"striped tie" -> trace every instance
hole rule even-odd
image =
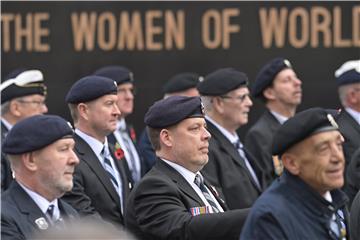
[[[194,181],[195,184],[199,187],[203,194],[205,198],[211,206],[213,210],[214,213],[216,213],[220,212],[214,200],[207,189],[204,183],[202,176],[198,174],[196,174]]]
[[[52,224],[54,220],[53,218],[54,210],[54,205],[52,204],[50,205],[49,206],[46,212],[46,216],[48,217]]]
[[[108,149],[104,146],[103,150],[101,152],[102,157],[103,155],[104,161],[104,166],[107,173],[110,178],[113,185],[114,185],[115,189],[117,189],[119,188],[119,184],[117,180],[116,179],[116,174],[114,168],[112,166],[110,159],[108,158],[109,154],[109,153]]]

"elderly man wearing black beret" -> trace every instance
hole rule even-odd
[[[348,227],[346,203],[348,198],[340,189],[344,183],[343,177],[345,162],[342,145],[344,140],[334,119],[330,113],[320,108],[312,108],[297,114],[282,125],[276,133],[273,140],[272,154],[280,156],[284,166],[284,172],[262,195],[255,203],[247,219],[240,239],[342,239],[348,239]]]
[[[65,202],[59,199],[64,193],[71,190],[73,186],[73,175],[75,166],[80,162],[73,150],[75,143],[73,139],[73,131],[70,124],[60,117],[51,115],[36,115],[18,122],[9,132],[3,143],[2,148],[3,152],[8,154],[13,171],[14,171],[15,179],[7,190],[2,194],[1,203],[1,239],[30,239],[34,233],[45,230],[51,227],[58,227],[65,228],[72,218],[77,217],[77,213],[72,207]]]
[[[253,126],[249,130],[245,138],[245,146],[254,156],[266,178],[266,186],[270,185],[273,180],[282,172],[282,164],[277,158],[273,158],[271,154],[271,145],[273,136],[276,131],[284,122],[295,114],[297,107],[301,102],[302,94],[301,81],[297,76],[289,60],[279,57],[272,60],[262,67],[256,78],[255,82],[252,88],[252,96],[261,99],[265,104],[266,110]]]
[[[205,106],[206,118],[208,129],[212,136],[209,142],[209,162],[202,171],[211,184],[220,189],[220,193],[225,199],[230,209],[238,209],[251,207],[262,191],[263,183],[263,176],[252,155],[245,149],[236,132],[238,128],[248,123],[248,116],[252,103],[247,85],[248,79],[245,74],[232,68],[222,68],[206,76],[204,80],[197,86]]]
[[[200,171],[208,161],[208,142],[211,136],[207,129],[200,97],[173,96],[157,102],[149,109],[145,116],[145,122],[148,128],[150,138],[158,158],[154,167],[147,173],[130,194],[127,211],[125,216],[126,226],[141,239],[237,239],[249,209],[228,211],[226,204],[220,199],[215,189],[205,181]]]
[[[1,97],[1,142],[3,142],[5,137],[14,124],[21,120],[34,115],[43,114],[48,111],[45,101],[46,95],[47,93],[42,72],[38,70],[32,70],[16,69],[7,76],[5,81],[0,85]],[[12,180],[12,173],[6,155],[2,153],[1,162],[1,190],[3,191],[7,189]]]
[[[74,187],[71,192],[65,194],[63,198],[73,206],[81,215],[93,217],[98,217],[99,214],[105,220],[110,222],[117,227],[122,228],[124,220],[123,215],[125,207],[125,203],[129,190],[129,177],[126,173],[124,154],[123,150],[119,148],[114,149],[112,145],[108,143],[107,136],[116,129],[117,121],[120,112],[117,106],[117,86],[116,82],[109,78],[98,76],[87,76],[75,82],[67,94],[66,98],[75,126],[75,150],[80,160],[80,164],[75,168],[74,181]]]

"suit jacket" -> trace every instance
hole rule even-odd
[[[73,206],[80,214],[84,216],[93,215],[98,216],[98,213],[105,220],[117,226],[123,226],[124,220],[121,211],[120,199],[107,173],[104,169],[97,157],[88,144],[80,137],[76,134],[74,134],[75,146],[75,151],[80,160],[80,164],[75,167],[74,180],[73,179],[74,185],[72,191],[67,193],[63,197],[63,199]],[[116,159],[113,153],[113,149],[109,146],[113,159],[122,179],[123,193],[123,201],[125,203],[131,187],[130,182],[126,175],[124,167],[125,159],[117,160]],[[124,203],[124,209],[126,206]]]
[[[249,209],[226,211],[222,213],[204,214],[192,216],[189,208],[205,206],[205,205],[195,191],[182,176],[182,175],[162,160],[158,159],[154,167],[148,172],[131,193],[128,202],[128,206],[125,217],[126,225],[129,229],[141,239],[194,239],[198,240],[203,239],[238,239],[242,226],[249,211]],[[217,199],[225,211],[228,210],[226,206],[218,197]],[[212,193],[216,198],[216,193]],[[212,187],[208,188],[212,191]]]
[[[141,178],[146,172],[146,168],[144,163],[144,159],[143,159],[137,144],[136,141],[136,136],[134,128],[129,124],[126,123],[126,131],[132,140],[132,142],[134,145],[139,157],[140,163]],[[128,163],[125,161],[124,165],[125,167],[126,173],[131,181],[131,184],[134,185],[135,183],[135,182],[132,178],[131,171],[130,171]],[[110,143],[115,146],[115,145],[117,142],[115,135],[112,132],[108,137],[108,139],[109,143]]]
[[[45,230],[40,227],[45,225],[38,222],[41,217],[46,222],[46,216],[32,199],[18,183],[14,180],[7,191],[2,194],[1,217],[1,238],[10,240],[19,239],[29,239],[37,232]],[[77,212],[68,204],[60,199],[58,199],[58,204],[61,216],[64,221],[65,228],[69,222],[78,218]]]
[[[350,239],[355,240],[360,239],[360,197],[360,192],[358,192],[354,199],[353,203],[351,207],[350,216]]]
[[[209,160],[203,169],[202,172],[207,180],[213,185],[220,190],[220,194],[224,197],[225,201],[230,209],[250,208],[262,191],[262,190],[258,188],[246,166],[238,151],[234,146],[211,122],[207,121],[208,130],[212,136],[209,142]],[[262,187],[264,183],[264,177],[251,154],[245,150],[245,153],[257,176]]]
[[[344,191],[345,191],[349,198],[349,205],[350,207],[352,203],[355,196],[360,189],[360,148],[358,148],[358,150],[354,152],[350,163],[346,171],[346,179],[347,179],[346,183],[344,187]]]
[[[269,110],[266,110],[253,126],[249,130],[245,138],[245,146],[248,151],[253,155],[255,160],[263,173],[265,177],[266,186],[269,186],[276,177],[275,173],[274,168],[273,160],[271,152],[273,135],[281,125],[277,119],[273,116]]]
[[[2,192],[6,190],[9,186],[13,179],[12,177],[12,173],[9,160],[8,159],[6,155],[2,151],[1,153],[1,190]],[[3,143],[4,140],[9,130],[6,127],[1,120],[1,142]]]
[[[360,126],[352,116],[344,109],[343,109],[339,115],[337,119],[337,122],[339,126],[341,132],[345,139],[343,146],[344,153],[347,167],[350,162],[353,154],[360,146]]]

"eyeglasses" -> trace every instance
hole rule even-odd
[[[223,99],[227,99],[240,100],[238,101],[243,102],[248,96],[250,99],[250,94],[248,93],[246,94],[245,94],[234,97],[226,95],[223,95],[219,97]]]
[[[45,101],[38,101],[34,100],[30,101],[22,100],[17,100],[18,102],[28,104],[33,104],[37,107],[43,106],[46,105]]]

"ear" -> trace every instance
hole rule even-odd
[[[167,129],[162,129],[160,132],[160,141],[167,147],[172,147],[173,143],[172,142],[171,132]]]
[[[299,175],[300,171],[300,165],[297,158],[291,153],[284,153],[281,158],[282,161],[284,166],[288,171],[294,175]]]
[[[272,87],[267,87],[263,92],[264,97],[269,100],[275,100],[276,98],[274,90]]]
[[[19,112],[19,103],[15,100],[11,100],[10,103],[9,108],[11,113],[18,118],[21,117],[22,114],[20,110]]]
[[[214,97],[213,99],[212,97],[213,107],[214,108],[216,112],[221,113],[225,112],[224,111],[223,107],[224,105],[224,104],[221,98],[219,97]]]
[[[22,160],[24,166],[27,170],[32,171],[32,172],[37,170],[37,164],[35,160],[34,153],[35,152],[30,152],[32,153],[28,153],[22,154],[21,158],[21,162]]]
[[[79,103],[77,106],[77,110],[79,114],[80,117],[86,120],[90,119],[89,118],[89,108],[87,104],[83,103]]]
[[[348,98],[348,102],[352,104],[353,105],[359,104],[358,103],[358,99],[356,95],[357,95],[356,90],[352,89],[349,90]]]

